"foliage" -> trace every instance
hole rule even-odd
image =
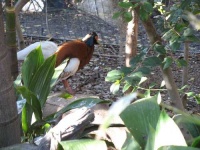
[[[75,108],[86,107],[90,108],[98,103],[107,102],[109,101],[104,101],[99,99],[93,98],[86,98],[78,100],[65,107],[58,112],[50,115],[45,118],[43,116],[42,110],[46,102],[48,96],[52,87],[56,84],[57,79],[64,69],[65,65],[62,65],[55,69],[55,62],[56,56],[54,55],[44,60],[42,52],[40,47],[38,47],[29,54],[25,60],[22,66],[22,74],[20,79],[20,75],[15,82],[15,87],[18,94],[20,95],[18,100],[27,100],[23,107],[21,115],[21,119],[22,129],[24,133],[24,140],[32,140],[33,138],[42,134],[45,134],[53,121],[58,117],[64,113],[70,110]]]
[[[121,16],[125,17],[126,21],[130,21],[129,17],[124,16],[125,12],[131,14],[130,12],[135,9],[139,9],[140,20],[146,20],[154,13],[154,9],[160,12],[160,15],[156,16],[156,21],[158,25],[156,27],[158,31],[162,36],[163,41],[167,44],[164,46],[159,43],[154,43],[149,49],[143,48],[139,50],[139,54],[133,58],[130,62],[131,67],[123,67],[118,70],[113,70],[108,73],[105,80],[113,83],[110,89],[113,94],[116,94],[120,89],[120,85],[123,86],[122,92],[125,92],[132,87],[132,92],[141,89],[148,91],[150,87],[146,89],[140,86],[152,72],[154,67],[158,66],[162,66],[163,70],[164,70],[172,66],[172,64],[176,64],[179,67],[187,66],[187,62],[181,58],[174,58],[173,53],[181,48],[181,44],[187,41],[192,42],[199,42],[199,39],[195,35],[195,30],[191,27],[188,19],[187,12],[193,13],[194,15],[199,14],[199,5],[198,1],[194,0],[184,0],[180,3],[176,2],[168,9],[165,5],[160,2],[155,2],[154,7],[148,2],[143,2],[137,0],[127,1],[119,2],[118,6],[124,10],[121,12],[116,12],[113,16],[115,19]],[[157,55],[151,56],[149,52],[151,48],[154,52],[152,53],[157,53]]]
[[[175,63],[178,67],[183,67],[188,65],[184,59],[175,58],[172,54],[181,48],[182,43],[187,42],[199,42],[199,39],[195,35],[195,31],[190,24],[189,12],[195,15],[199,14],[199,2],[196,0],[183,0],[180,2],[174,2],[173,5],[168,8],[162,3],[155,3],[154,7],[148,2],[133,0],[130,1],[124,1],[119,3],[119,7],[123,8],[123,12],[116,12],[113,16],[114,20],[120,16],[125,17],[125,20],[129,21],[133,18],[125,16],[125,12],[131,14],[130,12],[135,9],[139,9],[139,16],[142,21],[149,19],[156,9],[160,14],[155,17],[155,20],[157,24],[156,29],[160,33],[162,40],[166,45],[157,42],[148,48],[140,48],[138,55],[131,59],[130,63],[130,67],[122,67],[108,72],[105,80],[113,83],[110,89],[113,94],[115,94],[121,89],[120,86],[122,86],[122,92],[132,89],[132,93],[138,91],[143,92],[142,98],[128,106],[120,115],[126,126],[129,130],[127,134],[127,138],[123,146],[124,149],[143,149],[147,150],[151,149],[160,150],[168,149],[176,150],[183,149],[190,150],[199,148],[199,126],[200,120],[199,116],[192,116],[187,113],[178,110],[169,106],[161,105],[158,104],[158,99],[161,99],[160,96],[151,97],[151,92],[156,90],[160,91],[165,90],[161,82],[159,89],[153,89],[155,85],[151,83],[144,87],[143,84],[147,80],[148,76],[152,73],[154,68],[161,65],[161,69],[165,70],[169,68]],[[186,141],[179,128],[182,124],[186,130],[188,130],[192,137],[191,141]],[[174,120],[168,116],[165,107],[170,110],[180,115],[174,116]],[[199,103],[199,94],[192,93],[190,92],[185,94],[196,99],[197,103]],[[151,49],[153,52],[149,53]],[[149,55],[153,53],[153,56]]]
[[[139,99],[128,106],[126,101],[130,102],[134,99],[136,95],[128,96],[122,98],[112,105],[108,113],[107,118],[110,118],[109,124],[113,118],[119,114],[125,125],[128,129],[127,138],[122,148],[124,150],[134,149],[135,150],[139,150],[143,149],[148,150],[161,150],[168,149],[177,150],[181,149],[190,150],[197,150],[199,147],[200,117],[196,115],[190,115],[189,113],[183,112],[172,107],[162,103],[160,94],[151,97]],[[187,131],[188,130],[194,139],[187,141],[186,141],[184,136],[179,128],[184,126]],[[173,120],[167,113],[165,109],[166,108],[178,114],[173,117]],[[109,126],[106,118],[101,126]],[[125,104],[124,109],[119,110],[119,106],[124,106],[121,104]],[[100,127],[101,130],[104,127]],[[105,129],[101,131],[105,131]]]
[[[60,148],[59,146],[58,150],[73,150],[71,149],[80,150],[92,150],[96,149],[107,150],[107,147],[105,142],[103,141],[97,140],[87,139],[83,139],[81,140],[72,140],[60,142]]]

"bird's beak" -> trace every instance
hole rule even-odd
[[[99,45],[100,44],[98,40],[98,36],[95,36],[95,44]]]

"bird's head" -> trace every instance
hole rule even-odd
[[[98,36],[96,32],[92,32],[88,34],[81,40],[83,41],[89,46],[91,47],[95,45],[95,44],[99,44],[98,40]]]

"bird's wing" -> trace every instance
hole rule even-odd
[[[66,79],[75,74],[78,70],[80,64],[80,60],[77,58],[71,58],[68,63],[66,67],[63,71],[64,72],[60,75],[60,79],[58,80],[62,80],[61,81]]]

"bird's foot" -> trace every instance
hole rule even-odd
[[[74,96],[75,96],[76,92],[70,87],[67,87],[66,90],[68,93]]]

